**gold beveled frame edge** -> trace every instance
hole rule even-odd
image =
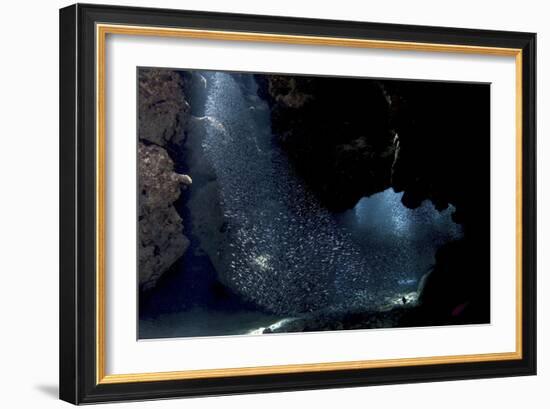
[[[375,368],[514,360],[522,359],[522,171],[522,49],[462,45],[375,40],[313,36],[307,36],[228,31],[224,31],[107,24],[96,24],[96,199],[96,234],[96,384],[107,384],[193,379],[274,374],[282,374]],[[107,34],[174,37],[232,41],[263,42],[306,45],[335,46],[412,51],[442,52],[510,56],[515,56],[516,74],[516,348],[515,352],[372,360],[250,367],[106,375],[105,370],[105,269],[104,261],[105,231],[105,62],[105,40]]]
[[[197,379],[220,377],[255,375],[282,374],[360,369],[396,367],[419,365],[429,365],[472,362],[482,362],[519,359],[514,351],[509,353],[501,353],[470,355],[442,356],[438,357],[385,359],[364,361],[329,362],[312,364],[299,364],[268,366],[231,368],[202,370],[125,374],[105,375],[99,383],[104,384],[172,380]]]

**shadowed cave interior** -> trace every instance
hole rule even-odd
[[[489,323],[489,270],[490,84],[459,83],[139,68],[138,72],[139,292],[139,339],[249,334]]]

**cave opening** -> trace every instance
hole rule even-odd
[[[377,271],[378,281],[383,282],[395,292],[391,299],[402,299],[404,293],[416,292],[420,280],[433,267],[437,250],[444,244],[463,237],[462,227],[451,219],[455,209],[452,205],[441,211],[437,210],[431,201],[425,200],[415,209],[408,208],[402,204],[403,192],[397,193],[391,187],[383,191],[360,199],[353,208],[335,214],[335,218],[350,234],[354,242],[358,244],[364,253],[370,255],[369,262],[372,268]]]

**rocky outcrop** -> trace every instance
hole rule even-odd
[[[141,290],[147,290],[153,287],[162,274],[183,254],[189,245],[189,241],[182,233],[183,228],[181,219],[173,205],[180,195],[180,186],[189,186],[192,182],[190,176],[178,174],[173,171],[173,163],[165,149],[154,145],[147,146],[139,142],[138,149],[138,156],[140,183],[139,202],[139,236],[140,240],[139,263],[139,281]]]
[[[339,211],[352,207],[361,197],[368,196],[386,189],[391,184],[391,167],[395,156],[394,135],[390,128],[390,107],[382,88],[377,82],[343,78],[284,76],[258,76],[257,80],[260,85],[260,94],[270,102],[273,131],[300,173],[329,209]]]
[[[191,185],[192,181],[189,176],[179,174],[174,171],[174,163],[168,153],[167,149],[182,143],[185,137],[184,130],[189,118],[189,106],[184,97],[183,82],[179,74],[171,70],[151,69],[139,69],[139,96],[138,100],[139,120],[138,165],[139,187],[139,286],[141,291],[147,291],[154,287],[159,279],[177,259],[181,257],[189,246],[189,239],[184,235],[182,220],[174,206],[179,197],[182,188]]]
[[[139,123],[139,139],[163,147],[170,143],[181,143],[184,136],[184,131],[189,118],[190,107],[184,96],[184,81],[179,73],[171,70],[157,69],[139,69],[139,96],[138,101]]]
[[[480,196],[485,203],[489,193],[489,85],[419,81],[363,80],[341,78],[259,75],[255,78],[260,85],[260,94],[270,102],[274,132],[300,172],[331,210],[343,210],[354,206],[358,199],[391,187],[398,192],[404,191],[403,204],[410,208],[416,208],[425,200],[431,200],[440,211],[452,203],[457,210],[456,221],[462,224],[477,218],[478,213],[486,220],[486,214],[477,206]]]

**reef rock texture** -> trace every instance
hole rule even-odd
[[[141,291],[147,291],[154,287],[159,279],[171,266],[179,258],[184,254],[189,245],[189,240],[184,234],[182,220],[174,206],[180,195],[182,187],[190,186],[192,182],[190,176],[178,174],[174,170],[174,163],[168,153],[169,148],[181,144],[185,138],[184,129],[190,117],[189,106],[184,96],[183,81],[178,73],[170,70],[152,69],[139,69],[139,121],[138,166],[139,188],[139,287]]]
[[[171,70],[159,69],[140,69],[139,74],[139,97],[138,101],[139,117],[139,139],[164,147],[168,143],[180,143],[184,135],[184,130],[190,115],[190,107],[184,96],[184,81],[179,73]]]
[[[147,290],[153,287],[162,274],[183,254],[189,245],[189,241],[183,234],[183,228],[182,221],[173,205],[180,195],[181,185],[188,186],[192,183],[190,176],[178,174],[173,171],[173,163],[164,149],[154,145],[147,146],[139,142],[138,149],[138,156],[140,183],[139,204],[139,236],[140,240],[139,263],[139,285],[142,290]]]

